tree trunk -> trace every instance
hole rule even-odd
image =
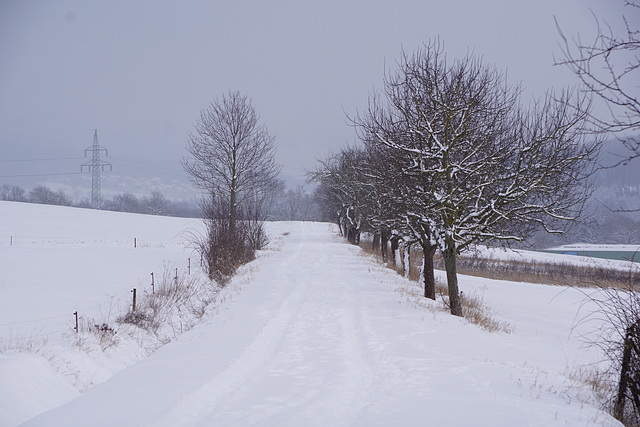
[[[372,250],[374,253],[379,249],[381,237],[379,232],[375,232],[377,233],[374,233],[372,245]]]
[[[229,188],[229,227],[230,235],[235,238],[236,225],[237,217],[237,205],[236,207],[237,199],[236,201],[238,188],[237,185],[237,158],[238,150],[237,143],[235,135],[233,139],[232,152],[231,151],[232,157],[230,166],[231,168],[231,180]]]
[[[457,258],[454,242],[447,242],[447,248],[442,252],[447,277],[451,315],[462,316],[462,310],[458,286],[457,275],[457,268],[456,264]]]
[[[399,247],[399,237],[395,236],[394,235],[391,239],[391,245],[392,263],[394,267],[394,269],[397,265],[397,251]]]
[[[436,251],[436,247],[424,242],[421,244],[423,251],[423,266],[422,271],[424,286],[424,296],[433,300],[435,300],[435,288],[434,265],[433,259]]]
[[[229,210],[229,231],[231,236],[235,236],[235,229],[237,217],[236,200],[236,193],[235,189],[231,189],[230,193]]]
[[[388,235],[388,231],[384,230],[381,233],[381,250],[382,262],[386,262],[388,258],[387,250],[388,252],[388,239],[389,239]]]
[[[403,277],[408,279],[410,276],[410,250],[411,248],[409,244],[405,243],[403,246],[403,260],[402,264],[403,268]]]

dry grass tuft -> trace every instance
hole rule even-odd
[[[513,332],[513,328],[508,322],[504,321],[498,320],[496,316],[484,302],[482,296],[461,292],[460,298],[463,312],[463,317],[470,322],[479,326],[487,332],[496,332],[509,333]],[[447,309],[449,309],[448,295],[449,296],[447,284],[440,279],[436,277],[436,295],[441,297]]]
[[[207,307],[214,299],[220,287],[213,282],[206,282],[196,275],[192,276],[178,275],[173,268],[166,266],[159,280],[154,293],[150,294],[145,291],[138,302],[137,312],[130,312],[118,318],[117,322],[131,324],[158,335],[160,328],[171,328],[175,332],[180,333],[188,330],[195,325],[196,321],[204,316]]]
[[[463,310],[463,316],[471,322],[479,326],[483,329],[489,332],[496,332],[509,333],[513,332],[513,328],[508,322],[497,319],[495,315],[487,305],[483,302],[483,298],[477,295],[461,294],[461,302]]]

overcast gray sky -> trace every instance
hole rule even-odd
[[[344,116],[366,106],[368,94],[381,85],[385,69],[393,68],[402,48],[409,53],[429,38],[440,37],[450,58],[463,55],[470,49],[507,73],[511,82],[522,82],[528,96],[541,96],[547,88],[578,83],[567,69],[553,66],[553,56],[560,53],[554,15],[566,33],[591,40],[596,32],[593,14],[610,22],[614,29],[621,24],[621,15],[629,13],[622,0],[475,0],[313,1],[113,1],[56,1],[0,0],[0,182],[30,187],[35,182],[69,184],[69,176],[56,174],[79,172],[85,148],[91,146],[95,127],[113,165],[112,180],[103,182],[103,191],[108,193],[110,182],[144,178],[150,191],[156,188],[169,193],[172,187],[185,194],[176,181],[185,181],[179,162],[199,111],[225,91],[239,90],[250,95],[265,124],[277,138],[278,158],[289,183],[301,182],[304,171],[314,168],[315,159],[354,141],[354,133]]]

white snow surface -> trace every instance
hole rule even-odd
[[[66,314],[104,303],[105,294],[114,295],[110,310],[126,310],[131,286],[148,286],[149,272],[169,262],[183,270],[186,258],[192,256],[183,231],[199,226],[190,220],[0,202],[0,321],[4,343],[0,358],[0,425],[51,426],[301,426],[490,426],[620,425],[603,411],[589,387],[576,380],[576,373],[603,360],[597,349],[583,346],[584,337],[594,333],[594,323],[578,322],[591,308],[585,290],[459,276],[463,293],[480,295],[498,319],[511,325],[512,333],[490,332],[442,310],[442,303],[420,299],[420,289],[362,253],[361,249],[344,243],[330,223],[267,223],[272,243],[255,261],[241,268],[236,277],[220,291],[198,324],[161,347],[124,339],[104,352],[92,344],[71,346],[74,334]],[[28,330],[20,325],[29,325],[37,335],[43,327],[47,342],[33,350],[23,340],[11,350],[11,340]],[[133,248],[133,236],[143,247]]]
[[[596,258],[587,256],[569,255],[555,253],[516,249],[502,248],[490,248],[479,245],[469,253],[496,260],[517,261],[533,261],[541,263],[556,264],[564,264],[573,265],[581,267],[588,267],[637,272],[640,267],[637,262],[619,260]],[[623,251],[630,250],[631,246],[597,245],[591,245],[588,249],[595,250],[604,250],[601,248],[607,248],[612,251],[616,250]],[[573,248],[575,251],[578,246],[568,245],[562,247],[548,249]],[[582,245],[581,248],[587,249],[587,245]]]

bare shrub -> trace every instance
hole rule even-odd
[[[81,317],[78,320],[78,330],[76,336],[76,344],[81,347],[84,342],[86,337],[94,337],[101,348],[104,351],[117,345],[119,343],[116,330],[105,322],[99,322],[93,319]]]
[[[21,335],[17,336],[12,333],[0,341],[0,354],[7,353],[36,353],[48,343],[48,334],[41,335],[34,332],[33,334],[27,335]]]
[[[201,254],[204,262],[204,267],[210,279],[225,285],[239,266],[254,259],[254,246],[261,242],[252,242],[249,238],[250,229],[245,221],[238,221],[232,226],[228,219],[228,208],[225,201],[212,196],[201,200],[200,204],[203,215],[205,230],[204,235],[192,234],[192,243]],[[260,231],[258,231],[255,239],[260,239]]]
[[[260,221],[249,221],[246,225],[246,236],[250,247],[255,250],[262,250],[267,246],[269,242],[269,238],[264,227],[264,223]]]
[[[131,311],[117,319],[117,322],[122,323],[126,323],[131,324],[143,329],[148,329],[152,321],[152,317],[146,313],[138,311],[136,312]]]
[[[640,292],[636,278],[638,267],[629,273],[629,277],[626,288],[622,289],[610,287],[606,282],[601,284],[601,291],[590,295],[588,300],[596,304],[597,310],[588,313],[581,321],[586,322],[594,322],[597,337],[588,340],[588,344],[600,348],[607,357],[610,363],[610,370],[609,375],[617,379],[617,385],[613,387],[605,406],[609,409],[613,416],[628,426],[640,426]]]

